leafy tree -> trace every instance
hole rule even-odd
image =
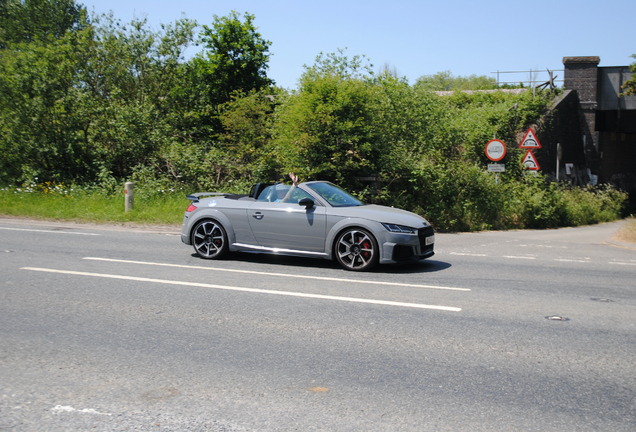
[[[206,88],[206,93],[211,104],[217,105],[230,101],[232,93],[237,90],[248,91],[269,86],[274,82],[265,75],[268,68],[270,41],[263,39],[253,23],[255,16],[245,13],[243,23],[234,10],[227,16],[221,17],[214,15],[214,21],[211,27],[204,25],[199,39],[204,48],[203,52],[195,58],[193,63],[199,76]]]
[[[32,42],[38,40],[43,41],[62,38],[67,31],[79,30],[87,25],[86,16],[86,8],[82,5],[76,4],[74,0],[0,0],[0,49],[5,49],[11,44]]]
[[[625,91],[621,94],[624,96],[636,95],[636,61],[630,65],[630,69],[632,73],[632,77],[624,83],[622,87]],[[636,54],[633,54],[631,57],[636,59]]]
[[[359,56],[349,60],[346,56],[331,54],[324,57],[320,53],[314,66],[307,67],[299,81],[299,89],[282,104],[276,117],[275,142],[286,169],[293,170],[306,179],[323,179],[332,180],[344,185],[353,185],[356,176],[365,176],[376,172],[382,152],[377,143],[378,138],[373,127],[373,101],[376,88],[369,76],[363,73]]]
[[[277,100],[284,96],[284,92],[278,89],[275,93],[253,90],[247,93],[237,90],[232,96],[232,100],[221,107],[220,119],[224,129],[220,136],[223,146],[227,151],[236,167],[236,171],[245,176],[252,176],[252,168],[257,170],[256,177],[274,175],[264,166],[258,166],[262,159],[268,159],[266,154],[271,143],[271,128]]]
[[[44,45],[39,42],[21,43],[18,50],[9,49],[0,55],[0,151],[5,157],[0,158],[0,179],[6,181],[25,181],[36,176],[41,180],[87,181],[112,176],[123,178],[131,174],[135,166],[154,163],[160,167],[165,167],[158,155],[180,135],[172,125],[173,119],[171,97],[173,90],[179,83],[179,65],[184,48],[193,38],[194,23],[185,20],[163,27],[161,32],[148,31],[143,20],[123,25],[109,16],[94,19],[94,24],[78,30],[67,31],[62,37]]]
[[[347,48],[342,49],[338,48],[337,53],[329,53],[325,55],[321,52],[315,59],[314,65],[311,66],[303,65],[305,71],[301,78],[301,82],[309,83],[315,77],[329,75],[338,77],[343,80],[352,79],[370,80],[374,74],[372,69],[373,65],[368,60],[365,55],[354,55],[350,60],[346,54]]]
[[[91,121],[87,131],[87,138],[92,148],[95,160],[118,177],[129,176],[134,166],[151,162],[178,134],[172,123],[178,123],[174,118],[172,105],[173,89],[179,85],[180,71],[179,63],[188,44],[192,41],[195,23],[186,19],[179,20],[173,25],[163,25],[161,31],[153,32],[146,27],[146,22],[135,20],[124,26],[109,15],[99,18],[90,60],[82,71],[81,79],[88,91],[86,107],[91,114]]]
[[[84,30],[79,34],[67,34],[60,39],[45,45],[35,42],[21,45],[19,50],[0,53],[0,152],[0,179],[25,180],[37,175],[43,180],[56,180],[71,178],[85,174],[89,158],[84,137],[81,132],[85,122],[78,110],[81,112],[83,90],[77,84],[77,73],[84,51],[82,42],[89,38],[88,31]]]

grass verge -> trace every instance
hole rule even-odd
[[[616,240],[628,243],[632,243],[636,244],[636,219],[632,216],[626,220],[626,224],[623,227],[613,238]]]
[[[49,219],[97,223],[120,222],[132,222],[146,224],[180,225],[186,208],[189,202],[183,193],[166,193],[149,196],[135,196],[134,209],[125,213],[123,194],[116,196],[108,196],[96,193],[80,193],[70,196],[62,194],[35,192],[28,193],[11,190],[0,190],[0,214],[10,216],[23,216],[38,219]]]

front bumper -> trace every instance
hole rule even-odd
[[[381,245],[382,251],[381,264],[386,264],[417,261],[428,258],[434,255],[435,232],[431,226],[425,228],[419,229],[417,235],[409,234],[388,233],[383,240]]]

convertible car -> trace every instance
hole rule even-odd
[[[181,237],[183,243],[193,246],[196,254],[205,259],[219,259],[234,251],[262,252],[329,259],[335,259],[345,270],[360,271],[368,270],[376,265],[419,260],[434,256],[434,229],[424,218],[407,211],[379,205],[366,205],[336,185],[325,181],[311,181],[294,185],[257,183],[247,195],[202,192],[186,196],[192,201],[184,215]]]

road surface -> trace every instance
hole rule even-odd
[[[173,431],[476,431],[499,430],[550,431],[636,431],[636,249],[606,243],[621,223],[555,230],[436,235],[436,256],[414,265],[384,267],[367,274],[348,273],[329,261],[238,253],[221,262],[198,259],[191,248],[182,244],[176,227],[133,229],[126,227],[72,224],[0,218],[0,431],[168,430]]]

